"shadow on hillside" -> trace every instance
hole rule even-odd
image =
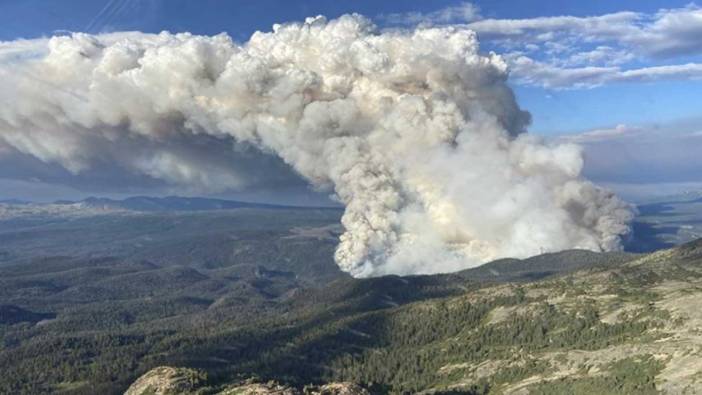
[[[674,226],[654,226],[653,224],[642,222],[633,222],[633,239],[626,244],[625,249],[628,252],[643,253],[650,252],[662,249],[671,248],[675,245],[674,243],[664,240],[662,236],[678,234],[678,227]]]
[[[640,215],[651,216],[673,216],[677,215],[675,212],[675,208],[672,204],[677,204],[679,203],[665,202],[660,203],[656,203],[641,205],[637,207]]]
[[[639,212],[639,215],[646,216],[660,216],[673,217],[681,215],[678,211],[678,206],[692,205],[702,203],[702,198],[698,199],[685,201],[674,201],[653,203],[638,205],[637,208]]]

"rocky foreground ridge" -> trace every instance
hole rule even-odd
[[[215,388],[208,385],[207,376],[204,372],[193,369],[168,367],[164,366],[153,369],[142,376],[129,387],[124,395],[187,395],[191,394],[242,395],[369,395],[368,391],[353,383],[331,383],[319,386],[308,386],[301,391],[297,389],[271,381],[264,383],[251,379],[234,384],[230,384]]]

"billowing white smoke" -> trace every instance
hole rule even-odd
[[[579,176],[584,161],[577,145],[548,145],[524,133],[530,115],[520,110],[506,81],[506,65],[498,55],[479,55],[475,33],[456,27],[380,32],[363,16],[349,15],[330,21],[318,16],[300,24],[276,25],[271,33],[257,33],[241,46],[225,35],[206,37],[189,35],[124,33],[98,36],[76,34],[33,43],[44,51],[12,58],[1,66],[0,140],[17,150],[78,173],[106,157],[137,172],[178,184],[215,185],[225,189],[240,186],[237,173],[189,152],[187,142],[204,136],[236,149],[249,145],[279,156],[316,187],[331,189],[346,208],[342,221],[345,228],[335,258],[341,268],[356,276],[442,272],[471,267],[490,259],[507,256],[524,257],[542,252],[573,248],[617,250],[633,213],[627,205]],[[172,140],[182,142],[175,151],[168,148]],[[0,50],[12,50],[12,43],[4,43]]]

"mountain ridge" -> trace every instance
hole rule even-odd
[[[77,201],[58,201],[54,204],[70,205],[73,204],[81,204],[88,207],[101,208],[121,209],[146,212],[171,211],[200,211],[221,210],[243,208],[284,209],[322,209],[326,208],[333,209],[339,209],[335,207],[312,207],[251,202],[224,199],[196,197],[168,196],[164,197],[134,196],[122,199],[114,199],[99,197],[89,197],[85,199]]]
[[[402,302],[394,292],[392,284],[409,286],[419,280],[441,279],[442,275],[422,277],[392,277],[362,280],[359,284],[376,282],[374,299],[383,302],[390,294],[395,305],[369,305],[361,310],[342,307],[350,301],[356,306],[361,299],[345,294],[335,297],[322,297],[329,303],[323,310],[330,312],[329,321],[316,321],[313,333],[287,334],[281,338],[280,359],[263,358],[249,371],[270,378],[312,377],[306,359],[321,352],[327,356],[331,374],[322,369],[317,372],[322,380],[356,381],[370,388],[378,383],[389,385],[376,393],[468,393],[472,394],[569,393],[578,394],[679,393],[702,390],[695,377],[702,372],[702,336],[697,329],[702,319],[695,303],[702,295],[702,239],[673,249],[580,267],[576,270],[534,281],[465,285],[463,292]],[[268,347],[275,348],[276,339],[268,338]],[[301,344],[289,350],[285,344]],[[318,332],[326,334],[318,339]]]

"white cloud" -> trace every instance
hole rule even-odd
[[[479,33],[483,39],[495,39],[516,38],[522,41],[547,41],[552,39],[554,34],[584,34],[590,37],[597,37],[601,39],[616,39],[623,33],[632,33],[636,28],[634,24],[642,15],[635,12],[619,12],[600,16],[586,17],[563,16],[549,17],[541,17],[526,19],[485,19],[476,21],[466,25],[471,29]]]
[[[645,53],[662,57],[698,54],[702,53],[702,9],[695,4],[691,4],[686,7],[678,9],[662,9],[652,18],[653,22],[641,28],[637,33],[623,38],[623,43],[630,43],[636,46]]]
[[[559,41],[566,37],[575,37],[582,43],[598,43],[609,42],[647,56],[664,57],[683,55],[697,55],[702,53],[702,15],[702,10],[694,3],[683,8],[673,9],[662,9],[654,14],[647,14],[627,11],[587,17],[561,16],[524,19],[484,19],[467,24],[469,28],[476,31],[482,39],[495,40],[517,40],[524,43],[531,42]]]
[[[464,27],[476,31],[481,41],[506,52],[513,74],[513,80],[520,83],[548,88],[567,89],[590,88],[614,82],[641,82],[665,80],[696,80],[702,74],[699,63],[690,62],[690,57],[702,56],[702,9],[695,4],[673,9],[663,9],[651,14],[629,11],[582,17],[568,15],[519,19],[483,19],[476,8],[467,2],[458,6],[445,8],[431,13],[392,14],[383,18],[389,23],[410,25],[423,24],[453,24],[465,22]],[[675,59],[686,57],[683,62],[676,63]],[[664,60],[669,64],[652,63]]]
[[[654,81],[663,79],[672,80],[670,79],[681,80],[697,80],[702,78],[702,64],[696,63],[686,63],[688,64],[658,66],[627,70],[621,71],[616,75],[612,77],[612,81]]]
[[[507,58],[510,65],[511,75],[514,81],[526,85],[539,86],[551,89],[569,89],[590,88],[613,83],[630,83],[651,82],[665,80],[697,80],[702,79],[702,64],[698,63],[645,67],[625,70],[618,66],[607,66],[561,67],[552,63],[542,62],[523,55],[508,55]]]
[[[444,8],[429,13],[413,12],[385,14],[379,16],[378,18],[389,24],[396,25],[428,25],[447,24],[464,23],[473,21],[479,18],[479,8],[471,3],[467,2],[462,2],[457,5]]]
[[[0,41],[0,63],[5,63],[5,64],[26,59],[40,57],[46,53],[46,44],[48,40],[15,40],[17,41],[6,42]]]
[[[603,141],[631,136],[642,132],[644,130],[639,127],[633,127],[623,124],[619,124],[614,127],[589,130],[581,133],[564,135],[559,137],[562,141],[578,143],[588,143],[600,141]]]
[[[564,66],[576,66],[596,64],[602,64],[607,66],[616,65],[620,65],[631,61],[635,59],[635,55],[632,53],[625,50],[618,50],[608,46],[599,46],[592,50],[574,53],[572,54],[562,62]]]

